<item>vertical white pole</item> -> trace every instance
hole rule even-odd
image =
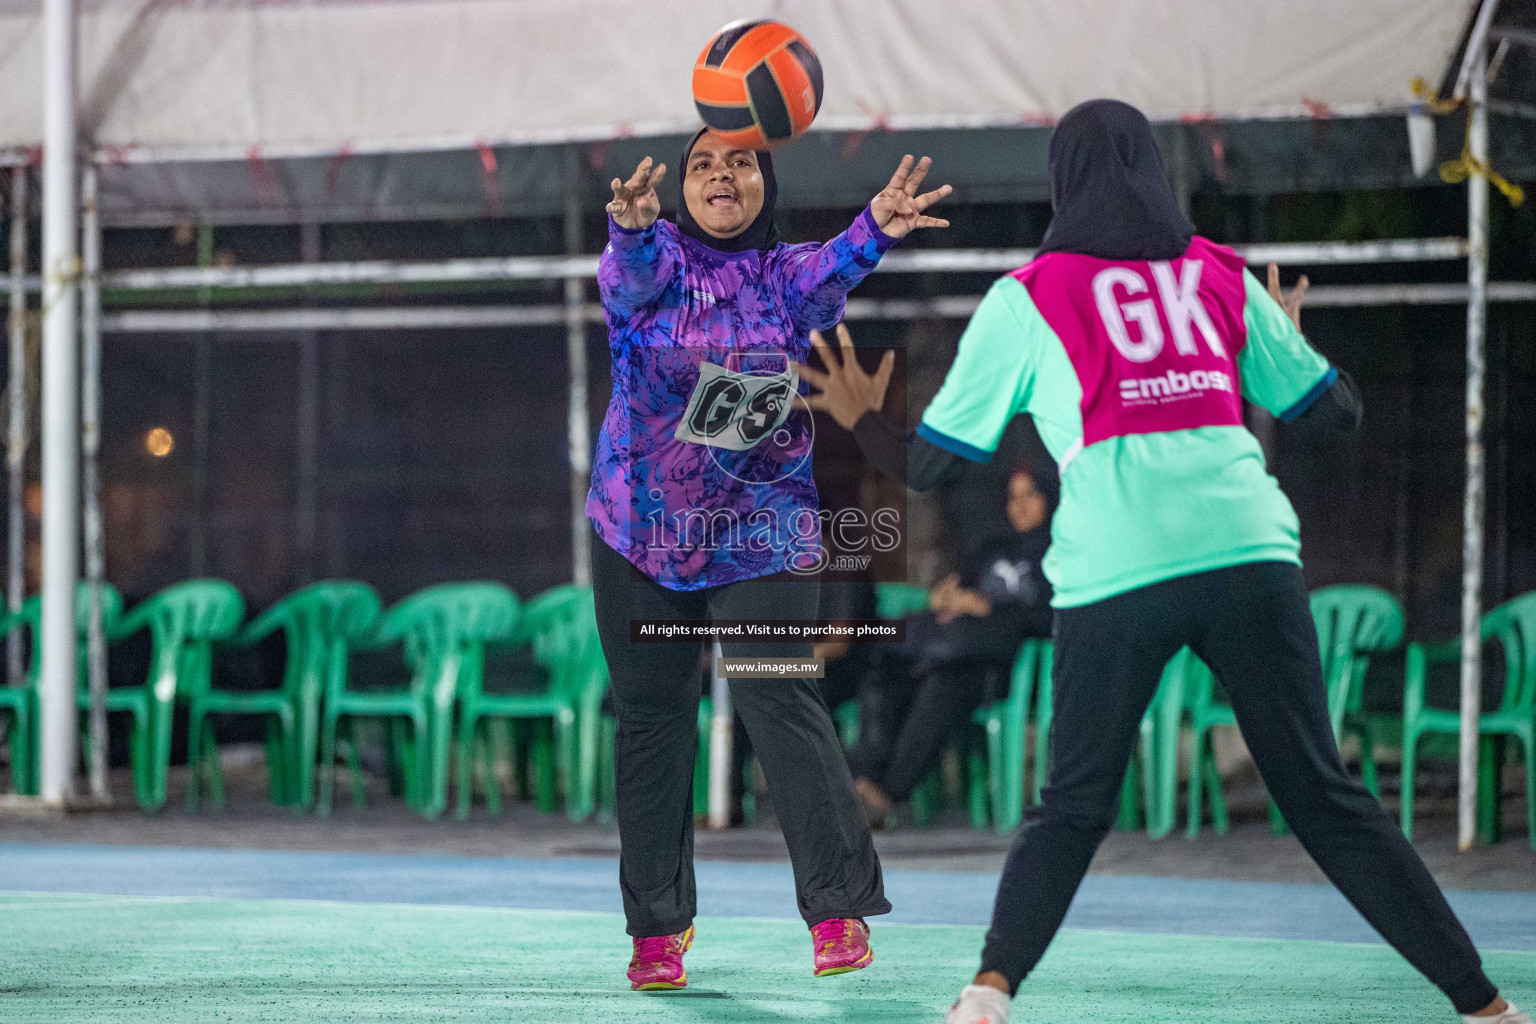
[[[71,794],[76,754],[76,632],[73,607],[79,566],[78,458],[79,448],[77,300],[79,272],[75,97],[75,13],[73,0],[44,0],[43,291],[43,345],[42,403],[43,569],[41,696],[41,796],[48,803],[62,804]]]
[[[192,578],[208,576],[209,458],[211,419],[211,369],[213,338],[212,332],[198,335],[194,345],[193,420],[192,430],[193,496],[189,534],[189,567]],[[205,224],[200,226],[197,239],[199,268],[213,266],[213,227]],[[211,302],[211,288],[199,288],[199,303],[206,309]]]
[[[568,458],[570,470],[572,581],[579,584],[590,583],[589,559],[591,531],[584,512],[590,481],[591,446],[588,416],[588,375],[585,321],[583,317],[584,279],[569,275],[564,281],[564,291],[567,337],[568,384]],[[579,156],[576,146],[566,148],[566,206],[564,220],[565,247],[568,255],[580,256],[583,246],[583,218]]]
[[[109,799],[107,783],[107,648],[102,617],[101,590],[105,575],[104,527],[100,501],[99,461],[101,398],[101,301],[100,297],[101,243],[98,167],[88,160],[82,171],[82,242],[81,359],[82,479],[84,522],[85,577],[90,590],[88,641],[90,796],[101,803]]]
[[[295,520],[296,578],[300,584],[312,583],[316,576],[318,524],[320,334],[309,330],[299,337],[298,394],[296,418],[298,481]],[[308,263],[318,262],[321,255],[320,224],[306,221],[301,227],[301,261]]]
[[[712,650],[712,714],[710,734],[708,784],[708,825],[713,831],[730,828],[730,779],[733,761],[734,721],[728,681],[721,676],[719,666],[722,650],[719,642],[714,642]]]
[[[1481,671],[1480,619],[1483,566],[1484,460],[1482,425],[1484,414],[1484,359],[1487,303],[1488,218],[1488,183],[1485,175],[1475,171],[1468,176],[1468,277],[1466,417],[1466,473],[1464,503],[1464,567],[1463,571],[1460,754],[1458,804],[1458,846],[1465,851],[1474,844],[1477,794]],[[1485,165],[1488,154],[1487,96],[1485,36],[1470,40],[1480,51],[1473,55],[1469,80],[1469,149],[1473,160]]]
[[[7,449],[9,484],[8,519],[8,571],[7,610],[13,615],[20,610],[25,596],[25,523],[23,497],[25,485],[25,459],[28,446],[26,408],[26,306],[25,277],[27,258],[27,173],[25,167],[14,167],[11,173],[11,221],[9,239],[10,272],[9,319],[8,327],[10,398]],[[20,685],[25,672],[20,628],[12,625],[7,638],[7,682],[11,687]]]

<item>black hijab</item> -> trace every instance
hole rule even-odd
[[[721,238],[711,234],[698,224],[689,210],[683,190],[692,150],[708,128],[701,128],[686,144],[678,171],[678,207],[676,219],[677,226],[683,234],[708,247],[724,253],[772,250],[781,240],[774,218],[777,195],[777,188],[771,156],[765,151],[755,152],[764,185],[763,204],[757,216],[745,230],[732,238]]]
[[[1136,108],[1120,101],[1102,99],[1085,102],[1073,108],[1060,121],[1049,142],[1049,163],[1053,216],[1039,252],[1068,252],[1115,260],[1169,260],[1185,253],[1195,228],[1182,212],[1164,175],[1161,157],[1146,117]]]

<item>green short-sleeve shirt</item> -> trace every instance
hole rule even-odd
[[[956,358],[939,393],[923,415],[918,434],[935,445],[975,461],[988,461],[1014,415],[1030,413],[1046,446],[1061,468],[1061,501],[1052,526],[1052,544],[1044,564],[1059,608],[1082,605],[1173,577],[1255,561],[1276,560],[1300,563],[1299,527],[1294,510],[1267,469],[1258,441],[1242,426],[1212,426],[1110,437],[1083,447],[1082,385],[1066,348],[1018,278],[1010,275],[994,283],[965,329]],[[1251,273],[1244,270],[1242,323],[1246,333],[1235,363],[1243,396],[1286,420],[1301,414],[1332,381],[1336,372],[1309,344]]]

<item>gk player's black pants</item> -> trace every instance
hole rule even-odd
[[[1030,809],[1005,864],[981,968],[1001,973],[1015,990],[1044,953],[1115,814],[1117,800],[1141,719],[1168,659],[1186,644],[1214,671],[1230,698],[1238,723],[1268,790],[1306,850],[1353,905],[1394,948],[1448,996],[1461,1014],[1480,1010],[1497,996],[1470,939],[1411,845],[1366,789],[1346,773],[1332,733],[1315,631],[1301,570],[1289,563],[1260,562],[1179,577],[1056,614],[1051,765],[1041,805]]]
[[[628,561],[594,536],[592,570],[598,627],[611,678],[611,697],[616,720],[617,816],[621,842],[620,881],[629,934],[636,936],[672,935],[687,928],[695,915],[692,782],[698,739],[700,642],[631,643],[630,620],[816,619],[819,587],[815,581],[786,574],[686,592],[673,591],[639,575]],[[839,917],[865,917],[889,912],[880,866],[838,737],[814,679],[733,679],[730,694],[764,772],[792,862],[800,911],[808,925]],[[728,657],[810,658],[812,643],[726,643],[721,648]]]

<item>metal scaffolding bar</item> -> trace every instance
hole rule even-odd
[[[1488,270],[1488,182],[1485,174],[1475,171],[1468,176],[1468,262],[1466,428],[1466,468],[1464,502],[1462,636],[1458,810],[1458,847],[1466,851],[1474,844],[1478,774],[1479,721],[1481,706],[1481,596],[1483,574],[1484,452],[1482,439]],[[1470,38],[1461,76],[1468,79],[1469,118],[1468,143],[1473,162],[1484,167],[1488,156],[1486,33],[1497,0],[1485,0]]]
[[[213,333],[206,333],[195,338],[193,366],[192,454],[192,503],[189,527],[189,569],[191,577],[202,577],[208,574],[208,555],[209,455],[211,424],[211,401],[213,342]],[[212,226],[204,224],[199,227],[197,235],[197,260],[200,268],[211,270],[214,256]],[[199,299],[205,306],[210,299],[206,285],[200,292]]]
[[[297,458],[297,482],[295,506],[295,557],[297,581],[301,584],[313,583],[317,570],[319,467],[320,335],[312,329],[299,334],[298,343],[298,381],[295,420]],[[301,258],[308,263],[318,262],[321,256],[320,224],[309,222],[301,226]]]
[[[79,573],[79,520],[78,483],[80,426],[78,404],[78,277],[79,273],[75,88],[75,10],[73,0],[44,0],[44,38],[43,262],[42,415],[43,554],[40,705],[41,709],[41,796],[46,803],[62,805],[71,795],[77,750],[75,588]]]
[[[10,397],[7,443],[8,481],[8,567],[7,610],[13,616],[19,612],[25,597],[25,516],[24,512],[25,458],[28,445],[26,407],[26,294],[24,288],[27,257],[27,173],[25,167],[11,169],[11,220],[9,236],[9,256],[10,260],[8,333]],[[13,620],[7,635],[7,685],[20,686],[25,672],[20,626]]]
[[[423,262],[372,261],[228,267],[191,267],[112,271],[103,275],[104,289],[139,291],[169,289],[283,287],[364,284],[444,283],[477,281],[548,280],[596,277],[597,255],[474,258]],[[1233,246],[1250,264],[1317,265],[1365,264],[1460,259],[1467,255],[1467,243],[1458,237],[1357,242],[1300,243],[1269,243]],[[895,250],[881,259],[877,273],[977,272],[999,273],[1018,268],[1034,256],[1035,249]]]
[[[497,305],[247,310],[131,310],[104,314],[103,325],[106,333],[250,333],[328,330],[457,329],[569,326],[569,305],[542,304],[510,306]],[[1459,305],[1467,302],[1469,290],[1465,283],[1315,286],[1307,294],[1307,308],[1338,308],[1395,305]],[[916,299],[849,299],[844,313],[847,320],[883,320],[909,318],[964,319],[972,314],[982,298],[973,294]],[[1490,302],[1536,302],[1536,282],[1490,282],[1486,294]],[[581,318],[587,323],[602,323],[602,310],[596,303],[583,303]]]
[[[731,774],[733,761],[734,719],[729,681],[721,674],[722,647],[718,640],[712,643],[710,660],[711,668],[711,710],[709,760],[707,778],[707,801],[708,827],[712,830],[724,830],[730,828]]]
[[[564,306],[568,371],[568,455],[570,478],[572,560],[572,581],[579,584],[590,583],[590,540],[592,533],[585,515],[586,496],[590,485],[591,448],[588,405],[588,377],[584,299],[585,280],[571,276],[564,279]],[[565,171],[567,193],[564,217],[564,239],[567,253],[573,256],[581,253],[583,246],[583,209],[581,199],[581,173],[577,149],[567,147]]]
[[[85,578],[91,594],[87,629],[89,709],[88,718],[90,796],[97,802],[108,801],[106,692],[108,682],[107,645],[102,616],[102,585],[105,579],[105,540],[100,498],[99,462],[101,399],[101,298],[100,294],[101,228],[98,212],[99,184],[96,165],[85,164],[81,179],[82,276],[81,315],[80,397]]]

